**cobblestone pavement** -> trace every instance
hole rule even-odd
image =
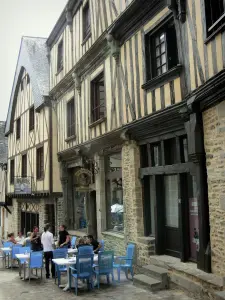
[[[68,300],[76,298],[74,291],[65,292],[54,284],[54,280],[51,279],[47,280],[43,279],[42,281],[38,280],[32,280],[30,284],[27,281],[25,282],[20,279],[16,270],[0,270],[0,300],[36,300],[34,299],[43,300],[63,300],[68,299]],[[110,285],[109,287],[103,280],[100,290],[96,288],[92,291],[88,291],[84,288],[79,290],[79,300],[91,299],[94,300],[98,299],[115,300],[113,299],[122,300],[151,300],[156,299],[171,300],[192,300],[181,292],[177,291],[161,291],[157,293],[152,293],[133,286],[132,282],[128,281],[123,278],[120,284]],[[61,279],[65,282],[66,276]]]

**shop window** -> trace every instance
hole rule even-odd
[[[176,164],[177,162],[177,157],[176,144],[176,140],[174,137],[173,139],[169,139],[164,141],[164,150],[165,160],[165,164],[168,165]]]
[[[63,68],[63,40],[61,40],[58,45],[57,58],[57,72],[60,72]]]
[[[23,155],[22,156],[22,169],[21,176],[23,177],[27,177],[27,155],[25,154]]]
[[[152,167],[156,167],[161,165],[161,148],[160,143],[153,143],[155,144],[151,144],[151,161]]]
[[[209,35],[213,33],[215,31],[222,25],[224,24],[225,19],[224,0],[205,0],[206,17],[207,31],[207,35]]]
[[[21,120],[19,117],[16,122],[16,139],[20,139],[21,131]]]
[[[37,149],[37,156],[36,160],[37,158],[36,165],[36,175],[38,180],[42,180],[44,177],[44,149],[45,148],[41,147]]]
[[[35,117],[35,113],[34,106],[32,106],[29,110],[29,129],[31,132],[34,128]]]
[[[15,170],[15,162],[13,158],[10,162],[10,184],[14,184]]]
[[[121,153],[117,153],[111,155],[107,157],[106,165],[107,172],[106,176],[107,180],[106,185],[107,210],[107,224],[108,230],[112,230],[116,232],[123,232],[124,228],[124,222],[123,215],[124,211],[123,200],[123,193],[122,170],[122,162]]]
[[[86,232],[87,224],[86,208],[87,206],[86,200],[87,201],[85,193],[74,191],[74,220],[75,224],[71,224],[71,226],[75,226],[76,231],[77,230],[80,230]]]
[[[105,90],[104,77],[104,73],[101,73],[99,76],[94,79],[91,83],[91,118],[92,122],[95,122],[105,116]]]
[[[89,3],[88,1],[83,10],[83,39],[86,39],[89,35],[90,37],[91,31],[91,21],[90,12]]]
[[[75,114],[74,99],[70,100],[67,104],[67,136],[68,138],[74,136],[75,136]]]
[[[174,67],[178,64],[178,58],[177,43],[175,27],[173,23],[168,24],[155,33],[154,34],[150,33],[151,34],[146,35],[146,54],[147,76],[148,81],[153,78],[161,75],[165,73],[169,70]]]

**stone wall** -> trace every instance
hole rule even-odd
[[[39,208],[39,231],[42,232],[44,231],[44,227],[48,221],[48,219],[46,214],[45,203],[45,199],[41,199],[40,201]]]
[[[114,254],[118,256],[122,256],[125,255],[125,249],[126,249],[124,237],[123,235],[118,234],[111,232],[103,232],[102,235],[102,237],[105,243],[105,250],[109,250],[114,251]]]
[[[64,203],[63,198],[58,198],[56,204],[56,228],[58,229],[60,225],[60,224],[64,224],[65,223],[64,210]]]
[[[12,212],[11,222],[9,222],[8,227],[9,233],[12,232],[17,236],[17,234],[20,229],[21,210],[21,204],[15,199],[11,200],[13,201]]]
[[[204,139],[206,155],[208,182],[209,212],[210,216],[210,232],[212,256],[212,269],[213,273],[225,275],[225,100],[222,103],[208,110],[203,113]]]

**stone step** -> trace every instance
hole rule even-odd
[[[149,265],[143,266],[141,270],[141,273],[145,275],[149,276],[161,281],[163,285],[164,288],[168,288],[168,278],[167,273],[168,275],[168,270],[151,264]]]
[[[225,291],[218,291],[220,292],[215,292],[214,295],[214,299],[217,300],[221,300],[225,299]]]
[[[162,282],[154,278],[147,276],[143,274],[139,274],[134,276],[133,281],[134,285],[138,287],[152,291],[157,291],[163,289],[162,284]]]

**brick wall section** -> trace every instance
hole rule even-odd
[[[143,217],[142,192],[142,186],[139,177],[140,159],[140,155],[139,148],[134,141],[130,141],[125,143],[122,149],[122,170],[123,182],[123,186],[124,212],[124,218],[125,222],[124,226],[125,238],[125,242],[137,242],[138,237],[144,236]]]
[[[212,256],[212,269],[213,273],[225,275],[225,101],[203,113],[204,139],[206,155],[208,182],[209,210],[210,218],[210,229]]]
[[[45,206],[45,200],[43,199],[40,200],[39,209],[39,231],[42,232],[44,231],[44,227],[47,222],[47,218]]]
[[[114,251],[114,254],[118,256],[122,256],[125,255],[125,250],[126,248],[124,238],[123,236],[119,236],[118,234],[108,233],[102,233],[102,237],[105,243],[105,250],[109,250]]]
[[[64,212],[64,205],[63,198],[58,198],[57,201],[56,206],[58,207],[56,208],[57,214],[56,219],[56,223],[57,231],[58,229],[60,225],[60,224],[64,224],[65,223]]]
[[[20,229],[21,209],[21,204],[15,199],[13,199],[12,214],[12,221],[10,225],[9,223],[9,232],[13,232],[17,237],[17,234]]]

